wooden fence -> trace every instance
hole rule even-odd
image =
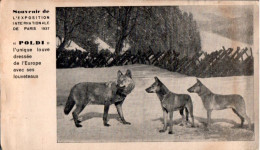
[[[118,66],[132,64],[142,64],[153,65],[172,71],[192,76],[201,77],[231,76],[238,75],[252,75],[254,68],[252,49],[245,48],[241,49],[238,46],[235,52],[232,48],[226,49],[223,46],[222,49],[213,52],[209,54],[201,52],[196,54],[190,58],[191,57],[187,57],[179,58],[179,54],[174,51],[157,52],[153,52],[151,48],[148,52],[143,53],[133,54],[129,51],[124,52],[123,54],[117,57],[111,54],[92,54],[88,52],[74,51],[65,51],[57,53],[57,68],[62,68],[85,67],[89,68],[98,67],[105,67]]]

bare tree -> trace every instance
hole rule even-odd
[[[139,14],[139,11],[137,7],[112,7],[110,8],[106,7],[105,10],[111,17],[115,19],[117,25],[116,34],[117,37],[116,42],[116,46],[115,51],[116,55],[119,55],[121,51],[122,51],[123,45],[126,39],[133,30],[135,28],[136,24],[137,21],[136,21]]]
[[[63,29],[60,29],[56,28],[57,32],[57,36],[58,36],[61,42],[61,43],[58,48],[57,51],[60,51],[64,49],[64,48],[71,38],[73,34],[73,32],[77,27],[83,23],[86,17],[84,17],[85,14],[83,9],[75,8],[71,8],[67,7],[65,8],[59,8],[55,11],[57,11],[57,19],[56,24],[57,22],[57,27],[61,27]]]

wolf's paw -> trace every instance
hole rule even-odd
[[[82,121],[81,120],[77,120],[77,123],[81,123]]]
[[[109,127],[110,125],[111,124],[105,123],[104,122],[104,126]]]
[[[162,133],[166,131],[167,130],[161,129],[163,130],[159,130],[160,133]]]
[[[191,128],[195,128],[195,125],[193,124],[192,123]]]
[[[173,134],[173,131],[169,131],[168,134]]]
[[[131,125],[131,123],[129,122],[124,121],[123,124],[127,125]]]
[[[80,124],[76,124],[77,129],[78,128],[82,127],[82,125]]]

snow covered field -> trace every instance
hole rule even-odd
[[[152,66],[144,65],[129,65],[123,66],[107,68],[86,68],[64,69],[57,69],[57,136],[58,142],[106,142],[161,141],[203,141],[207,140],[214,141],[237,140],[254,140],[254,132],[247,129],[247,122],[245,122],[246,126],[243,129],[238,127],[240,123],[240,119],[229,109],[212,112],[212,119],[213,123],[210,131],[205,131],[206,111],[198,94],[189,94],[186,90],[196,82],[196,78],[169,71]],[[118,69],[124,72],[129,68],[132,72],[135,83],[135,88],[132,93],[128,95],[123,105],[124,118],[132,124],[130,125],[124,125],[120,122],[116,111],[115,106],[111,105],[109,112],[109,121],[110,127],[104,127],[102,119],[103,111],[104,107],[100,105],[89,105],[81,112],[80,117],[83,127],[81,128],[76,128],[72,119],[71,113],[67,116],[62,112],[71,88],[75,84],[81,82],[103,82],[116,80],[116,76]],[[191,95],[193,103],[196,128],[179,126],[180,120],[179,112],[174,112],[174,122],[173,130],[174,134],[170,135],[167,132],[163,133],[159,133],[159,129],[163,127],[162,120],[162,112],[159,100],[155,94],[148,94],[144,90],[154,82],[154,76],[158,76],[161,81],[172,91],[176,93],[185,93]],[[228,77],[206,78],[201,80],[212,92],[220,94],[239,94],[243,96],[246,103],[247,112],[253,123],[254,113],[253,76],[237,76],[235,77]]]

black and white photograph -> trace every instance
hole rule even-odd
[[[255,141],[255,116],[254,104],[257,100],[254,96],[254,59],[254,55],[258,49],[254,49],[254,5],[181,5],[179,6],[124,6],[90,7],[56,7],[56,87],[57,143],[91,143],[114,142],[186,142],[221,141]]]

